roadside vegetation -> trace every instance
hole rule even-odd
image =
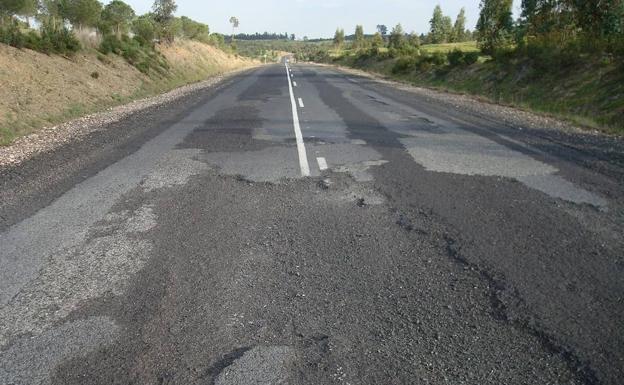
[[[523,0],[522,15],[517,21],[512,19],[512,0],[482,0],[480,18],[474,31],[467,30],[463,9],[454,21],[437,5],[430,20],[430,31],[426,34],[406,33],[400,23],[390,30],[384,25],[378,25],[375,35],[366,35],[359,25],[353,35],[346,36],[343,29],[338,28],[332,40],[313,44],[302,44],[292,50],[299,60],[336,64],[357,68],[414,84],[482,96],[494,102],[511,105],[566,119],[583,126],[612,133],[624,134],[624,1],[614,0],[597,3],[566,0]]]
[[[221,34],[210,33],[209,26],[186,17],[175,17],[176,3],[172,0],[156,0],[150,13],[138,16],[131,6],[119,0],[115,0],[105,5],[96,0],[0,0],[0,111],[0,145],[9,144],[16,138],[48,125],[57,123],[139,98],[170,90],[175,87],[194,82],[224,71],[251,64],[249,60],[240,60]]]

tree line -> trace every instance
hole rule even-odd
[[[345,37],[344,29],[338,28],[334,34],[333,43],[335,47],[342,48],[346,41],[352,41],[351,47],[358,50],[385,47],[410,55],[421,44],[434,44],[470,41],[476,40],[480,49],[484,54],[496,56],[513,54],[554,56],[559,53],[567,54],[571,61],[578,53],[591,51],[618,54],[624,54],[624,0],[521,0],[521,16],[515,21],[512,14],[513,0],[481,0],[479,19],[474,32],[466,28],[465,9],[461,9],[454,22],[451,18],[443,13],[441,6],[437,5],[429,22],[430,28],[427,34],[406,33],[401,24],[397,24],[390,32],[387,26],[381,24],[377,26],[377,32],[373,35],[365,35],[361,25],[356,26],[354,35]]]
[[[244,40],[248,41],[253,40],[295,40],[297,35],[287,33],[287,32],[283,34],[279,33],[271,33],[265,32],[263,33],[247,34],[243,33],[235,34],[234,36],[236,40]]]
[[[143,44],[151,44],[155,41],[172,42],[176,37],[180,37],[214,43],[224,40],[218,36],[210,34],[209,26],[186,17],[174,17],[177,7],[175,0],[156,0],[152,7],[152,12],[138,16],[131,6],[120,0],[115,0],[104,6],[99,0],[0,0],[0,42],[18,47],[25,47],[47,52],[66,53],[80,49],[80,44],[76,37],[76,32],[90,31],[106,38],[110,36],[120,39],[131,34]],[[32,19],[36,20],[38,28],[34,29],[31,24]]]
[[[378,25],[376,33],[372,35],[365,35],[362,25],[357,25],[354,34],[345,37],[344,29],[338,28],[334,35],[333,42],[336,47],[342,47],[346,41],[352,41],[352,48],[357,49],[380,48],[385,46],[391,49],[402,50],[413,48],[417,48],[422,44],[434,44],[458,42],[463,42],[473,40],[474,36],[472,32],[466,28],[466,17],[464,8],[461,9],[454,22],[451,17],[444,14],[440,5],[437,5],[434,9],[432,17],[429,23],[431,28],[427,34],[406,33],[400,23],[395,26],[388,35],[388,27],[382,24]]]
[[[521,17],[514,21],[512,17],[513,0],[480,0],[480,15],[477,28],[479,46],[485,53],[493,54],[499,51],[515,50],[527,53],[538,51],[559,51],[563,50],[584,51],[597,51],[617,53],[624,53],[624,0],[521,0]]]

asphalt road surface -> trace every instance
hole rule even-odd
[[[196,92],[165,105],[133,114],[87,137],[0,172],[0,384],[622,384],[624,365],[624,146],[620,139],[543,129],[516,129],[479,114],[468,114],[401,89],[326,67],[283,63],[232,75],[216,87]]]

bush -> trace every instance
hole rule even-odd
[[[113,35],[109,35],[104,37],[100,45],[99,50],[102,54],[108,54],[112,53],[121,56],[130,64],[143,73],[148,74],[154,71],[158,74],[164,75],[169,68],[168,64],[164,58],[155,50],[151,44],[145,44],[140,37],[131,38],[124,36],[120,39]]]
[[[480,56],[479,52],[469,52],[464,54],[464,64],[468,66],[469,66],[478,62]]]
[[[56,29],[52,28],[49,24],[43,23],[39,34],[32,30],[25,33],[21,31],[20,24],[16,21],[4,26],[0,27],[0,42],[20,49],[25,48],[48,54],[56,53],[65,55],[74,53],[81,49],[80,43],[75,37],[72,32],[65,28]]]
[[[413,71],[417,67],[418,61],[413,57],[400,57],[392,68],[392,73],[396,75],[397,74],[406,74]]]
[[[431,59],[432,64],[439,66],[441,65],[445,65],[447,61],[447,59],[446,55],[442,52],[436,52],[432,54]]]
[[[464,52],[458,49],[454,49],[454,50],[448,53],[447,56],[448,61],[450,65],[450,66],[454,67],[459,66],[465,64],[465,56]]]

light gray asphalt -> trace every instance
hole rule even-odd
[[[0,384],[336,384],[340,383],[437,384],[617,384],[624,374],[624,313],[623,166],[603,156],[597,145],[608,139],[612,150],[624,154],[621,140],[543,130],[518,130],[374,82],[325,67],[293,63],[294,96],[305,104],[297,107],[311,176],[301,177],[285,66],[269,66],[234,76],[214,90],[205,90],[163,107],[136,114],[97,135],[36,158],[20,168],[0,170],[0,193],[11,196],[0,212]]]

